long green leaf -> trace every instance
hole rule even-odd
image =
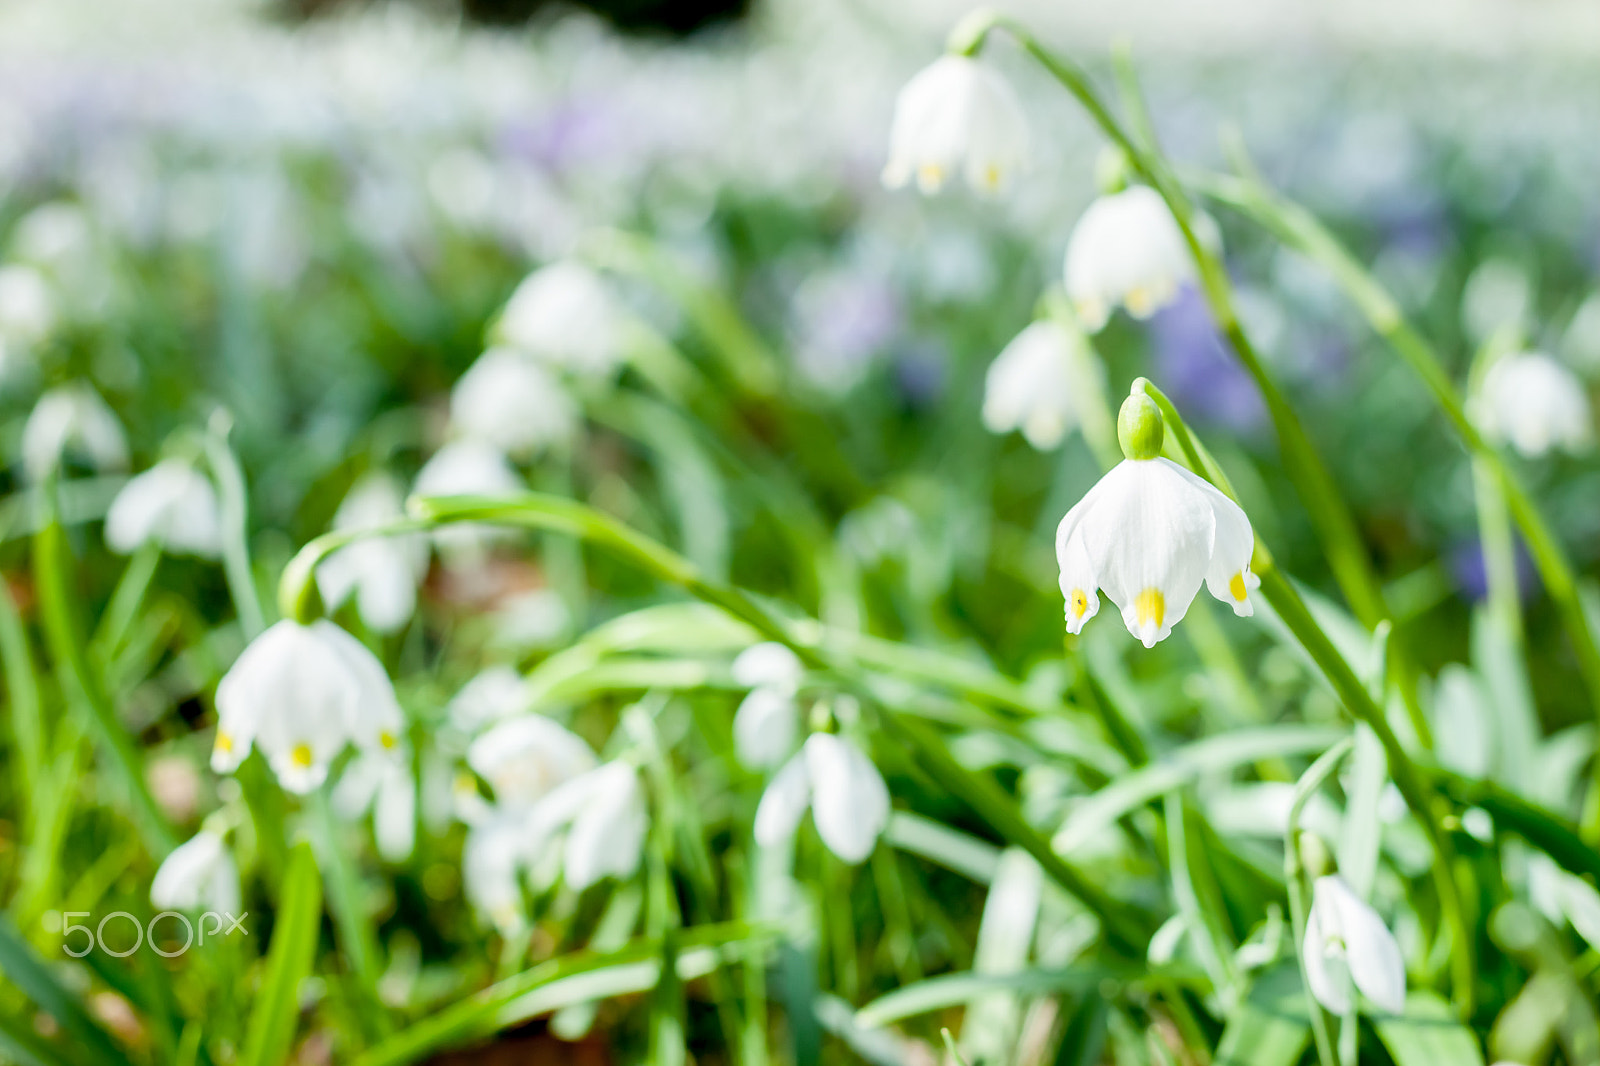
[[[1030,995],[1082,992],[1099,989],[1103,982],[1125,983],[1161,980],[1202,987],[1207,983],[1204,974],[1191,967],[1154,967],[1141,965],[1100,965],[1069,967],[1061,969],[1029,969],[1007,974],[980,974],[969,971],[930,978],[904,987],[880,997],[859,1010],[856,1015],[857,1024],[865,1028],[882,1027],[909,1017],[963,1005],[988,994],[1002,992]]]
[[[239,1059],[239,1066],[281,1066],[290,1047],[298,1019],[300,985],[312,972],[322,913],[321,880],[310,843],[302,842],[293,849],[282,887],[276,925],[266,963],[266,974],[248,1023],[244,1050]]]
[[[65,989],[6,919],[0,917],[0,972],[40,1010],[54,1018],[83,1061],[99,1064],[127,1064],[127,1059],[115,1046],[108,1035],[89,1015],[77,996]]]
[[[1404,1016],[1380,1017],[1375,1021],[1379,1035],[1399,1066],[1483,1066],[1484,1061],[1477,1037],[1457,1020],[1447,1003],[1435,994],[1427,991],[1414,991],[1408,997]]]
[[[1216,1053],[1215,1066],[1294,1066],[1304,1053],[1311,1034],[1297,968],[1293,962],[1286,962],[1264,973],[1257,978],[1245,1000],[1228,1020]]]

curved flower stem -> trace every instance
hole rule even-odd
[[[853,685],[876,707],[882,704],[866,690],[859,665],[848,659],[836,659],[822,646],[799,635],[804,626],[793,624],[738,587],[708,581],[689,560],[618,521],[575,501],[532,492],[497,498],[475,497],[413,498],[409,506],[415,518],[372,529],[329,533],[306,544],[285,569],[278,591],[283,614],[304,622],[314,615],[314,568],[332,551],[360,537],[419,531],[455,522],[483,522],[577,536],[750,625],[759,635],[789,646],[808,667],[833,673]],[[888,730],[909,749],[919,764],[941,785],[969,805],[1005,838],[1028,851],[1054,879],[1100,918],[1109,943],[1121,953],[1138,955],[1147,939],[1146,922],[1136,910],[1110,897],[1053,851],[1046,837],[1026,821],[992,781],[966,770],[949,753],[940,737],[899,711],[883,706],[880,718]]]
[[[1600,718],[1600,647],[1580,599],[1574,570],[1556,536],[1501,451],[1484,438],[1467,415],[1465,403],[1438,353],[1403,316],[1397,302],[1312,213],[1279,196],[1256,179],[1206,174],[1197,183],[1207,195],[1246,214],[1291,247],[1326,267],[1372,328],[1420,378],[1457,435],[1499,484],[1511,517],[1522,534],[1572,644],[1595,714]],[[1585,835],[1592,845],[1600,838],[1600,804],[1586,804]]]
[[[226,438],[233,421],[224,411],[217,411],[204,438],[204,446],[207,462],[218,485],[221,507],[224,569],[229,589],[247,639],[252,639],[266,628],[265,615],[251,566],[248,544],[248,497],[242,470]]]
[[[1261,579],[1260,592],[1316,664],[1352,717],[1370,727],[1383,746],[1393,780],[1427,835],[1435,853],[1431,870],[1441,909],[1458,950],[1452,953],[1454,995],[1463,1015],[1470,1014],[1474,979],[1473,940],[1462,900],[1454,882],[1455,849],[1440,822],[1439,797],[1426,781],[1403,747],[1380,706],[1312,614],[1297,590],[1277,567],[1259,537],[1251,565]],[[1213,458],[1187,428],[1176,409],[1157,387],[1145,380],[1143,386],[1161,410],[1169,431],[1175,434],[1186,457],[1199,465],[1193,469],[1233,498],[1233,490]]]
[[[1370,629],[1391,614],[1354,519],[1342,499],[1335,481],[1239,320],[1226,267],[1218,252],[1197,236],[1196,209],[1159,150],[1126,56],[1118,54],[1117,75],[1127,105],[1133,115],[1132,132],[1113,114],[1082,69],[1043,46],[1023,25],[997,12],[981,12],[963,21],[951,36],[950,50],[975,52],[991,29],[1004,29],[1068,91],[1127,158],[1132,171],[1159,193],[1171,212],[1195,263],[1200,287],[1216,323],[1256,385],[1272,419],[1284,465],[1316,529],[1334,575],[1356,618]],[[1425,747],[1431,747],[1431,735],[1416,695],[1416,670],[1406,657],[1397,655],[1395,677],[1414,729]]]
[[[1324,1011],[1311,992],[1304,949],[1308,909],[1303,878],[1304,871],[1299,850],[1299,818],[1307,801],[1332,774],[1354,745],[1354,737],[1345,737],[1312,763],[1296,785],[1286,824],[1284,865],[1293,932],[1295,954],[1299,968],[1305,1002],[1321,1066],[1338,1066]]]

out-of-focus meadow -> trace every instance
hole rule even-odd
[[[0,23],[0,1063],[935,1063],[1234,1066],[1600,1063],[1600,791],[1595,790],[1600,483],[1589,402],[1600,367],[1596,17],[1581,4],[1352,5],[1320,14],[1266,3],[1006,6],[1049,53],[1081,66],[1136,142],[1123,156],[1047,66],[996,28],[978,55],[1019,100],[1029,149],[998,195],[884,187],[897,93],[941,52],[962,5],[774,0],[700,21],[694,5],[471,5],[7,2]],[[1166,454],[1234,495],[1256,540],[1248,619],[1201,594],[1170,638],[1142,647],[1131,599],[1069,636],[1074,596],[1056,526],[1116,460],[1115,406],[1141,376],[1166,400]],[[1095,330],[1061,261],[1085,208],[1129,181],[1193,198],[1194,267],[1167,298]],[[1060,392],[1061,426],[996,418],[994,359],[1036,317],[1069,330],[1075,375],[1020,386]],[[1554,385],[1499,373],[1529,351],[1549,356]],[[1113,67],[1131,56],[1151,124]]]

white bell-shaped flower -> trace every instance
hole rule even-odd
[[[402,749],[393,751],[373,750],[359,752],[344,769],[332,794],[332,806],[344,819],[355,820],[372,811],[374,836],[379,854],[388,862],[399,863],[408,859],[414,850],[416,834],[417,788],[411,769],[409,752]]]
[[[1119,304],[1136,318],[1147,318],[1177,297],[1181,286],[1195,277],[1193,261],[1178,224],[1160,195],[1149,187],[1135,186],[1099,198],[1082,214],[1070,237],[1065,258],[1065,282],[1068,295],[1084,328],[1093,333],[1101,329]]]
[[[791,753],[799,733],[800,717],[796,694],[804,673],[804,665],[789,648],[778,642],[765,642],[748,647],[734,660],[731,669],[735,682],[752,687],[735,714],[733,729],[736,754],[743,765],[755,768],[770,768],[783,762]]]
[[[107,511],[104,533],[109,548],[121,554],[130,554],[149,541],[158,542],[169,552],[213,559],[221,554],[221,518],[217,493],[210,480],[187,461],[169,458],[129,480],[117,494]]]
[[[0,267],[0,372],[14,358],[29,353],[54,330],[57,319],[56,302],[49,284],[40,272],[29,266],[14,264]]]
[[[483,353],[457,382],[451,393],[450,414],[452,425],[464,436],[486,441],[509,455],[523,457],[572,440],[578,429],[578,407],[573,399],[549,371],[521,351],[499,346]]]
[[[447,714],[451,724],[464,732],[471,733],[528,709],[527,688],[523,677],[513,666],[498,664],[484,669],[463,685],[447,706]]]
[[[122,428],[115,415],[96,392],[86,384],[73,384],[50,390],[38,401],[24,425],[21,448],[24,470],[31,480],[43,479],[56,468],[65,452],[75,448],[96,470],[120,470],[128,466],[128,445]]]
[[[375,632],[390,633],[402,628],[416,611],[418,584],[426,574],[428,557],[427,536],[415,533],[362,538],[333,551],[315,572],[319,592],[329,611],[336,610],[354,594],[362,621]],[[399,484],[385,473],[365,475],[353,485],[334,514],[333,529],[340,531],[370,530],[404,517],[404,498]]]
[[[1535,458],[1557,448],[1576,453],[1593,443],[1592,411],[1582,382],[1566,365],[1541,352],[1522,352],[1503,356],[1492,363],[1471,406],[1474,418],[1482,432],[1492,439],[1505,441],[1527,458]]]
[[[1333,1014],[1346,1015],[1353,1009],[1350,983],[1380,1009],[1397,1015],[1404,1011],[1406,998],[1406,971],[1399,945],[1376,911],[1360,898],[1340,876],[1334,875],[1319,877],[1313,887],[1313,904],[1306,924],[1303,954],[1309,988],[1319,1003]]]
[[[770,782],[758,806],[754,828],[756,842],[767,848],[794,834],[808,806],[812,809],[817,831],[824,844],[840,859],[853,865],[864,861],[871,853],[877,839],[887,825],[890,809],[890,796],[880,773],[870,759],[854,744],[833,734],[813,734],[802,748]]]
[[[241,892],[238,870],[220,834],[202,829],[193,838],[174,849],[162,862],[153,879],[150,892],[151,905],[164,910],[189,911],[203,909],[230,915],[240,912]]]
[[[959,171],[973,189],[990,194],[1000,191],[1027,164],[1029,152],[1028,126],[1016,94],[999,74],[971,56],[946,54],[918,73],[904,86],[897,97],[891,129],[889,159],[881,177],[886,186],[898,189],[914,179],[924,194],[938,193],[950,176]]]
[[[563,848],[562,877],[569,888],[580,892],[607,877],[628,878],[639,868],[649,819],[637,770],[629,763],[613,760],[564,785],[544,801],[529,820],[537,824],[545,806],[561,811],[572,810]],[[567,807],[570,798],[558,792],[570,792],[574,807]]]
[[[1030,444],[1040,451],[1053,450],[1080,421],[1081,402],[1100,402],[1100,396],[1086,397],[1081,394],[1086,384],[1103,390],[1102,376],[1096,363],[1089,356],[1082,338],[1066,326],[1052,320],[1038,320],[1029,325],[1003,349],[987,371],[982,416],[986,429],[1000,435],[1019,429]]]
[[[496,803],[502,807],[526,808],[540,800],[558,786],[585,774],[596,766],[597,760],[589,744],[552,719],[536,714],[526,714],[505,720],[478,737],[467,750],[468,765],[494,789]]]
[[[1148,648],[1166,637],[1185,614],[1202,583],[1240,617],[1254,614],[1249,592],[1260,585],[1250,566],[1254,539],[1249,521],[1239,506],[1205,480],[1158,454],[1164,429],[1154,403],[1138,391],[1125,402],[1119,420],[1119,434],[1127,458],[1106,474],[1065,516],[1057,529],[1056,548],[1068,632],[1076,634],[1099,610],[1098,588],[1118,606],[1129,631]]]
[[[624,358],[626,312],[609,287],[592,269],[574,261],[559,261],[534,271],[514,290],[492,332],[494,343],[516,349],[554,367],[580,377],[604,378],[612,374]]]
[[[314,790],[325,780],[329,765],[347,745],[390,751],[398,746],[403,720],[393,687],[376,656],[350,634],[324,619],[305,625],[286,619],[273,625],[251,642],[218,684],[216,699],[219,720],[211,767],[218,773],[232,773],[255,745],[260,749],[285,789],[302,794]]]

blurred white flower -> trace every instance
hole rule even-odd
[[[129,480],[117,494],[107,512],[104,531],[107,544],[119,554],[130,554],[149,541],[158,542],[167,551],[213,559],[221,554],[221,523],[218,497],[210,480],[185,460],[167,459]]]
[[[527,861],[536,863],[555,833],[567,829],[562,852],[562,874],[567,887],[580,892],[607,877],[626,878],[639,868],[649,819],[636,768],[624,761],[611,761],[560,785],[534,807],[524,826]]]
[[[485,668],[468,681],[448,703],[447,712],[451,725],[469,733],[523,711],[527,706],[526,686],[522,675],[512,666],[500,664]]]
[[[1334,875],[1319,877],[1313,885],[1313,903],[1306,925],[1303,953],[1308,983],[1317,1001],[1330,1012],[1343,1016],[1354,1010],[1349,983],[1381,1009],[1398,1015],[1404,1011],[1406,996],[1406,971],[1399,945],[1376,911],[1358,897],[1341,877]]]
[[[515,931],[525,923],[522,904],[521,873],[523,863],[519,817],[503,813],[477,821],[470,826],[463,849],[462,866],[463,887],[467,899],[504,934]]]
[[[544,649],[559,645],[572,630],[572,615],[567,603],[559,593],[549,588],[536,588],[505,597],[494,614],[494,647],[518,650]]]
[[[1527,458],[1537,458],[1558,447],[1573,453],[1586,448],[1593,440],[1592,411],[1582,382],[1569,368],[1545,353],[1525,352],[1505,355],[1494,361],[1485,375],[1472,406],[1472,414],[1482,432],[1494,440],[1505,441]]]
[[[425,534],[403,534],[380,537],[366,537],[341,547],[329,555],[315,571],[318,590],[329,611],[334,611],[354,594],[361,620],[376,633],[391,633],[406,625],[416,610],[417,586],[427,572],[428,550]],[[398,481],[385,473],[366,474],[351,487],[334,514],[333,528],[340,531],[369,530],[404,517],[404,498]]]
[[[445,444],[431,457],[418,474],[413,490],[418,496],[440,496],[463,495],[499,496],[514,494],[524,489],[523,483],[500,450],[485,441],[470,439],[459,439]],[[438,528],[433,534],[434,542],[447,554],[469,559],[481,552],[488,542],[506,535],[504,531],[479,523],[459,523]]]
[[[890,816],[890,796],[881,775],[868,757],[854,744],[833,734],[813,734],[802,748],[768,784],[757,810],[754,828],[756,842],[767,848],[794,834],[808,806],[812,809],[817,830],[824,844],[840,859],[854,865],[867,859]]]
[[[483,440],[510,455],[524,457],[571,440],[578,430],[578,405],[548,370],[520,351],[498,346],[483,353],[457,382],[452,391],[450,405],[451,422],[456,431],[466,437]]]
[[[1131,456],[1109,471],[1064,517],[1056,533],[1056,550],[1068,632],[1075,634],[1099,611],[1098,587],[1120,608],[1127,629],[1148,648],[1166,637],[1184,616],[1203,581],[1214,596],[1243,617],[1254,613],[1249,593],[1260,584],[1250,567],[1254,538],[1249,521],[1237,504],[1203,479],[1158,454],[1161,440],[1159,416],[1150,400],[1138,394],[1127,401],[1120,425],[1128,420],[1129,403],[1136,405],[1153,419],[1158,432],[1129,449],[1129,437],[1124,435],[1124,448]]]
[[[57,321],[56,302],[48,282],[36,269],[25,265],[0,266],[0,369],[13,358],[26,354],[49,335]]]
[[[270,627],[249,644],[218,685],[216,699],[219,720],[211,766],[217,773],[230,773],[238,767],[253,746],[259,747],[284,788],[304,795],[324,782],[330,764],[349,743],[364,749],[395,750],[404,721],[391,683],[377,657],[354,637],[325,619],[305,625],[286,619]]]
[[[623,359],[625,311],[608,286],[592,269],[574,261],[562,260],[534,271],[514,290],[492,332],[494,342],[523,352],[551,366],[582,377],[603,378],[613,373]]]
[[[1044,452],[1058,446],[1069,431],[1080,423],[1080,403],[1101,401],[1099,396],[1085,398],[1080,393],[1087,382],[1103,389],[1102,376],[1079,334],[1052,320],[1038,320],[1029,325],[1003,349],[987,371],[982,416],[986,429],[999,435],[1018,429],[1033,447]]]
[[[1100,197],[1083,213],[1070,237],[1065,258],[1066,290],[1085,329],[1093,333],[1102,328],[1118,305],[1137,318],[1146,318],[1175,299],[1181,286],[1194,277],[1194,264],[1178,225],[1160,195],[1150,187],[1138,186]]]
[[[121,426],[113,412],[92,388],[82,383],[57,387],[40,398],[24,425],[21,448],[24,470],[31,480],[40,480],[53,472],[68,449],[77,449],[96,470],[125,469],[128,463],[128,446]]]
[[[938,193],[950,175],[959,170],[972,188],[984,193],[998,193],[1027,163],[1029,152],[1028,126],[1018,98],[1003,78],[971,56],[945,54],[918,73],[901,90],[896,101],[890,137],[889,159],[881,178],[888,188],[901,188],[914,178],[923,194]]]
[[[404,862],[414,851],[416,831],[417,785],[411,771],[409,753],[402,748],[389,751],[373,750],[358,753],[345,768],[332,795],[333,808],[346,819],[355,820],[371,809],[373,816],[374,836],[379,854],[390,863]]]
[[[557,787],[585,774],[596,766],[597,760],[588,743],[551,719],[538,714],[524,714],[501,722],[475,740],[468,750],[467,761],[474,771],[492,786],[499,806],[527,809]]]
[[[202,830],[188,841],[174,849],[162,862],[153,879],[150,892],[151,904],[157,908],[184,911],[205,909],[231,915],[240,910],[241,892],[237,868],[220,835],[209,830]]]
[[[767,768],[778,765],[791,754],[799,731],[800,717],[795,696],[804,673],[803,664],[788,647],[776,642],[765,642],[746,648],[733,662],[731,672],[736,683],[752,687],[735,714],[733,729],[736,753],[742,764],[755,768]]]

